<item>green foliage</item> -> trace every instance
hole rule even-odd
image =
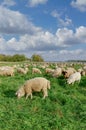
[[[42,57],[42,56],[34,54],[32,55],[30,59],[29,59],[23,54],[19,55],[21,54],[16,54],[12,56],[10,55],[6,55],[0,54],[0,61],[3,61],[16,62],[29,60],[30,62],[30,60],[38,62],[43,62],[44,60]]]
[[[12,62],[23,61],[27,60],[29,58],[24,57],[26,56],[22,54],[23,55],[16,54],[12,56],[10,55],[2,55],[1,53],[0,57],[0,61],[8,61]]]
[[[13,61],[25,61],[26,59],[25,55],[21,54],[23,55],[16,54],[12,57],[13,59]]]
[[[64,77],[54,78],[51,76],[45,74],[45,73],[38,75],[39,74],[32,75],[31,70],[25,75],[21,75],[16,73],[15,76],[11,77],[8,77],[0,76],[0,124],[0,130],[85,130],[86,128],[86,76],[82,77],[80,84],[76,83],[72,85],[67,85],[65,81]],[[20,87],[19,86],[23,84],[26,80],[38,76],[42,76],[50,80],[51,82],[51,88],[48,92],[48,96],[49,95],[44,101],[42,98],[43,94],[41,93],[33,93],[33,98],[31,101],[30,96],[26,101],[25,97],[20,98],[22,99],[17,99],[15,95],[16,90]]]
[[[43,62],[44,60],[42,57],[42,56],[35,54],[33,54],[31,58],[32,61]]]

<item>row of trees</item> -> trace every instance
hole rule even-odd
[[[16,54],[12,56],[10,55],[6,55],[0,54],[0,61],[5,61],[9,62],[7,61],[12,62],[26,61],[28,60],[31,61],[43,62],[45,60],[40,56],[41,55],[33,54],[30,59],[28,58],[23,54],[19,55],[21,54]]]
[[[66,62],[86,62],[86,60],[69,60]]]

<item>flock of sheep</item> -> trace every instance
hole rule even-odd
[[[29,73],[29,68],[32,67],[31,70],[32,70],[32,74],[37,73],[42,74],[42,71],[41,70],[47,74],[49,74],[53,77],[51,78],[55,77],[57,78],[62,75],[63,75],[65,79],[66,78],[68,84],[71,84],[75,82],[75,81],[79,81],[80,83],[81,77],[81,76],[85,76],[86,74],[86,64],[82,64],[81,62],[81,66],[80,68],[76,70],[74,67],[74,64],[72,63],[68,65],[67,63],[61,63],[57,64],[55,63],[54,62],[54,67],[52,67],[53,64],[51,63],[47,63],[43,62],[45,63],[34,63],[28,64],[26,62],[23,66],[21,65],[5,66],[1,66],[0,69],[0,75],[3,76],[14,76],[15,74],[15,72],[22,74],[26,74]],[[28,80],[17,90],[16,95],[19,98],[23,96],[26,96],[26,100],[30,95],[32,100],[32,95],[33,91],[39,92],[42,91],[43,93],[43,98],[47,97],[48,95],[48,89],[50,89],[50,83],[51,85],[50,81],[43,77],[36,77]]]

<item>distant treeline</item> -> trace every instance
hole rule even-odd
[[[22,54],[23,55],[16,54],[12,56],[10,55],[6,55],[0,54],[0,61],[10,61],[11,62],[24,61],[29,59],[24,55]]]
[[[66,62],[86,62],[86,60],[69,60]]]
[[[31,58],[27,58],[24,54],[19,55],[21,54],[16,54],[12,56],[10,55],[8,55],[0,54],[0,61],[11,62],[25,61],[29,60],[30,61],[36,61],[40,62],[44,61],[42,57],[40,55],[34,54],[33,54]]]

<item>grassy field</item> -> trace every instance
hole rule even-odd
[[[30,70],[27,74],[23,75],[16,73],[15,72],[15,76],[11,77],[0,76],[0,130],[86,130],[86,76],[83,76],[80,83],[76,83],[73,85],[67,85],[65,80],[63,76],[61,76],[58,78],[54,78],[48,74],[43,73],[41,74],[32,74]],[[48,96],[44,101],[42,98],[43,95],[42,92],[38,93],[33,93],[33,98],[31,101],[30,96],[26,101],[25,97],[20,98],[22,99],[16,99],[18,98],[14,95],[20,85],[22,85],[25,81],[34,77],[39,77],[37,76],[41,76],[46,78],[50,80],[51,84],[51,88],[48,92]]]

